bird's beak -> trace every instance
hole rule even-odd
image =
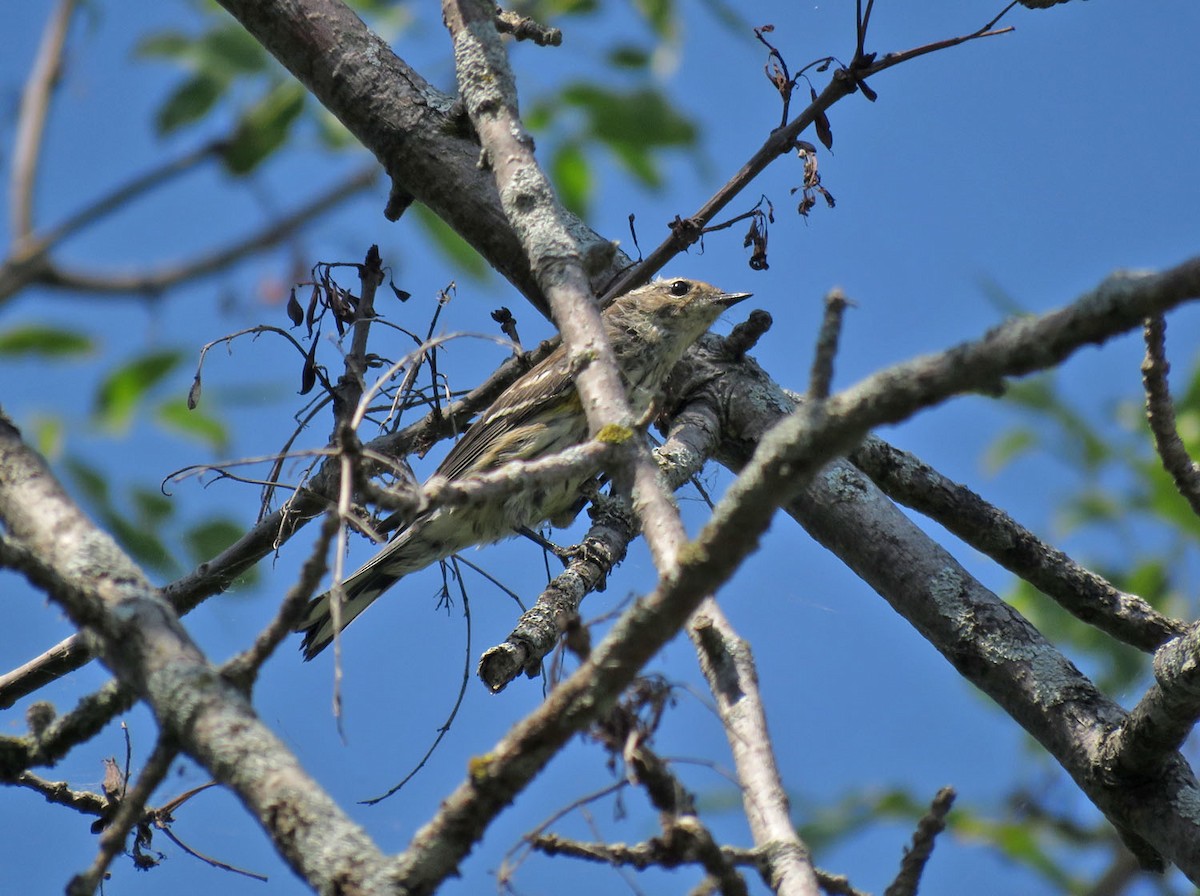
[[[726,309],[754,295],[750,293],[722,293],[715,301]]]

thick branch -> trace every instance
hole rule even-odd
[[[533,154],[533,142],[518,115],[515,81],[493,19],[494,9],[489,0],[443,0],[444,15],[454,43],[460,93],[482,143],[486,159],[494,171],[501,203],[542,291],[548,299],[568,353],[580,371],[574,381],[593,435],[608,424],[636,427],[614,355],[605,334],[584,266],[583,252],[567,226],[566,215]],[[615,473],[623,467],[632,472],[634,504],[643,522],[643,531],[660,571],[674,566],[676,549],[685,539],[684,529],[670,497],[657,480],[657,469],[638,439],[629,441]]]
[[[1172,769],[1177,754],[1200,718],[1200,625],[1193,625],[1186,633],[1163,646],[1154,658],[1154,683],[1104,745],[1102,763],[1106,774],[1114,781],[1146,781]]]
[[[1072,560],[1069,556],[1045,543],[1002,511],[962,485],[949,480],[911,454],[899,450],[878,439],[870,438],[850,455],[850,460],[868,475],[891,498],[932,518],[964,541],[1037,588],[1077,618],[1122,641],[1149,652],[1187,630],[1185,625],[1158,612],[1140,597],[1120,591],[1102,577]]]
[[[375,155],[400,191],[425,204],[455,230],[545,314],[549,308],[518,240],[505,216],[491,174],[479,167],[479,146],[469,134],[463,110],[400,59],[383,40],[371,32],[352,10],[338,0],[222,0],[222,5]],[[616,272],[614,245],[603,240],[571,216],[567,221],[596,285],[606,281]]]
[[[345,878],[362,882],[361,893],[392,893],[386,862],[371,841],[310,778],[278,738],[258,718],[243,694],[223,679],[190,640],[176,616],[141,572],[108,536],[94,527],[72,502],[41,459],[22,443],[19,432],[4,418],[0,422],[0,513],[10,537],[25,546],[43,565],[26,573],[63,608],[80,628],[87,628],[97,639],[104,662],[152,708],[164,734],[233,791],[264,828],[286,862],[323,892],[339,891]]]

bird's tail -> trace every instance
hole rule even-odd
[[[343,596],[339,610],[339,629],[343,629],[402,576],[386,572],[371,563],[343,582],[342,587]],[[296,629],[305,633],[301,648],[306,661],[314,658],[332,642],[336,632],[332,610],[332,592],[326,592],[310,601],[305,617]]]
[[[464,547],[474,535],[468,530],[464,533],[454,519],[438,514],[419,520],[401,532],[379,553],[342,583],[342,599],[339,611],[339,626],[335,629],[332,613],[332,597],[329,591],[310,601],[305,616],[295,629],[304,633],[302,648],[305,660],[311,660],[332,642],[337,631],[342,630],[382,594],[404,576],[428,566]]]

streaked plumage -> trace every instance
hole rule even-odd
[[[453,480],[492,470],[510,461],[544,458],[587,439],[588,429],[565,350],[561,346],[504,391],[451,450],[434,474]],[[643,416],[657,397],[670,370],[725,309],[749,295],[727,293],[696,280],[660,280],[619,297],[601,316],[636,417]],[[435,510],[414,520],[369,562],[344,581],[340,620],[343,628],[398,579],[470,546],[499,540],[518,530],[561,515],[575,504],[585,477],[548,490],[526,491],[498,506],[464,506]],[[306,633],[302,647],[307,660],[315,656],[334,639],[329,592],[314,598],[298,630]]]

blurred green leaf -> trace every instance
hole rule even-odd
[[[298,82],[288,80],[279,84],[242,116],[236,131],[224,153],[225,166],[234,174],[241,175],[250,172],[285,142],[294,123],[304,108],[306,92]]]
[[[560,96],[563,103],[580,108],[587,113],[593,137],[610,144],[624,143],[645,146],[687,146],[695,143],[698,137],[698,129],[691,121],[676,110],[660,91],[648,87],[626,92],[615,91],[589,83],[577,82],[564,89]]]
[[[175,506],[173,502],[159,491],[137,486],[133,486],[130,490],[131,499],[136,509],[136,514],[139,522],[160,525],[168,520],[174,512]]]
[[[245,28],[225,19],[197,37],[178,31],[167,31],[153,34],[139,41],[133,53],[138,57],[165,59],[193,71],[228,81],[238,74],[251,74],[266,70],[273,60],[270,56]]]
[[[675,19],[676,11],[673,0],[634,0],[634,6],[650,25],[660,38],[667,39],[674,37],[678,30]]]
[[[1186,533],[1192,538],[1200,541],[1200,520],[1192,510],[1190,504],[1180,493],[1173,478],[1166,471],[1156,457],[1141,467],[1143,491],[1129,503],[1182,533]]]
[[[176,350],[161,350],[144,354],[119,367],[108,375],[98,388],[94,402],[94,417],[104,426],[116,429],[124,427],[129,423],[138,404],[151,388],[168,376],[183,360],[183,352]]]
[[[418,203],[413,206],[415,215],[437,247],[455,266],[472,279],[479,281],[487,278],[490,268],[480,255],[453,230],[444,222],[426,207]]]
[[[266,70],[272,59],[255,38],[240,24],[229,22],[209,31],[198,41],[197,48],[200,67],[206,71],[229,73],[253,73]]]
[[[1197,364],[1192,370],[1182,395],[1178,397],[1177,404],[1179,408],[1188,409],[1200,409],[1200,364]]]
[[[522,7],[522,14],[528,15],[538,21],[548,21],[560,16],[575,15],[583,15],[595,13],[599,8],[599,0],[536,0],[527,7]]]
[[[531,104],[522,112],[522,118],[527,128],[532,131],[544,131],[555,117],[556,107],[553,101],[542,100]]]
[[[634,177],[644,185],[653,189],[660,189],[664,183],[656,163],[650,152],[644,147],[618,142],[612,142],[609,146],[615,156]]]
[[[188,529],[184,537],[191,558],[198,562],[211,559],[231,545],[244,534],[244,529],[233,521],[225,518],[213,518],[193,526]]]
[[[203,117],[213,106],[224,92],[228,84],[227,80],[207,72],[200,72],[187,79],[173,91],[155,113],[155,130],[160,135],[166,135]]]
[[[340,121],[323,107],[316,109],[317,136],[323,145],[331,149],[338,150],[353,146],[359,146],[358,141]]]
[[[557,147],[551,159],[550,173],[560,198],[567,208],[582,218],[586,218],[588,206],[592,190],[592,179],[589,165],[585,156],[580,147],[574,143],[566,143]]]
[[[142,39],[135,45],[134,55],[144,58],[160,58],[181,61],[191,53],[195,45],[194,39],[184,33],[176,31],[166,31],[150,35]]]
[[[1060,892],[1071,892],[1075,881],[1044,847],[1047,837],[1046,825],[1035,823],[1023,818],[1017,821],[999,821],[988,819],[969,811],[961,812],[956,808],[948,817],[948,827],[960,836],[968,837],[992,846],[1011,859],[1038,872],[1056,885]]]
[[[587,137],[604,145],[646,186],[659,187],[662,181],[651,150],[669,147],[687,147],[696,144],[699,131],[692,122],[677,111],[658,90],[642,88],[627,92],[614,91],[593,84],[575,83],[564,89],[557,99],[562,105],[580,110],[587,118]]]
[[[153,570],[166,573],[174,572],[179,568],[164,543],[151,527],[131,521],[116,512],[101,515],[101,520],[109,532],[132,557],[138,563]]]
[[[79,491],[88,499],[102,507],[108,507],[109,499],[109,490],[107,478],[95,467],[76,457],[68,457],[64,463],[65,467]]]
[[[1030,429],[1023,427],[1015,427],[1003,433],[987,448],[984,459],[984,465],[988,472],[994,474],[999,472],[1009,463],[1032,450],[1039,443],[1036,434]]]
[[[906,791],[898,789],[876,791],[864,791],[848,794],[835,803],[823,803],[804,806],[800,816],[808,819],[799,826],[801,837],[816,852],[833,845],[855,832],[891,819],[916,820],[927,811],[928,805],[919,801]]]
[[[991,818],[959,799],[947,817],[947,829],[954,837],[975,841],[998,851],[1007,858],[1035,871],[1056,885],[1056,892],[1080,892],[1078,883],[1047,848],[1048,844],[1068,842],[1074,845],[1094,845],[1107,849],[1115,844],[1108,828],[1100,826],[1095,829],[1069,829],[1069,823],[1045,813],[1031,812],[1005,811],[1006,818]],[[832,805],[825,801],[811,804],[799,797],[793,797],[799,816],[807,819],[798,830],[806,843],[816,853],[840,844],[853,834],[891,822],[909,826],[924,816],[929,808],[929,797],[917,798],[909,791],[893,788],[879,791],[861,791],[847,795]]]
[[[224,452],[230,445],[230,437],[226,426],[219,420],[199,410],[189,410],[184,400],[172,399],[159,405],[156,411],[156,419],[167,428],[205,443],[217,452]]]
[[[65,441],[65,426],[62,418],[55,416],[39,416],[34,421],[32,428],[33,436],[33,443],[37,451],[44,457],[52,461],[56,460],[62,452]]]
[[[27,357],[58,358],[83,355],[91,352],[94,346],[90,337],[83,333],[45,324],[27,324],[14,327],[0,333],[0,356],[11,357]]]
[[[156,534],[162,518],[146,498],[146,489],[131,489],[131,500],[136,512],[135,518],[131,519],[118,510],[113,500],[111,486],[106,476],[97,468],[76,457],[68,457],[64,464],[73,482],[96,519],[137,562],[157,571],[170,572],[176,570],[176,565],[165,545]]]
[[[1082,470],[1093,471],[1104,463],[1114,459],[1114,453],[1107,440],[1060,396],[1054,374],[1043,374],[1009,383],[1003,399],[1037,413],[1057,425],[1061,438],[1055,441],[1057,455]]]
[[[608,52],[607,57],[609,64],[617,68],[632,69],[644,69],[649,66],[651,59],[651,52],[638,46],[624,44],[616,47]]]
[[[701,0],[702,4],[708,9],[709,13],[733,35],[749,44],[753,41],[752,30],[753,26],[750,20],[746,19],[735,4],[727,3],[722,0]]]
[[[187,548],[189,559],[196,564],[211,560],[239,539],[244,533],[244,528],[228,518],[213,517],[191,527],[184,534],[183,538]],[[241,574],[238,578],[238,584],[244,586],[252,586],[260,580],[260,574],[257,568],[252,567]]]
[[[1110,491],[1090,486],[1085,486],[1061,503],[1058,515],[1058,523],[1068,531],[1084,525],[1110,524],[1122,519],[1129,510],[1122,497]]]

